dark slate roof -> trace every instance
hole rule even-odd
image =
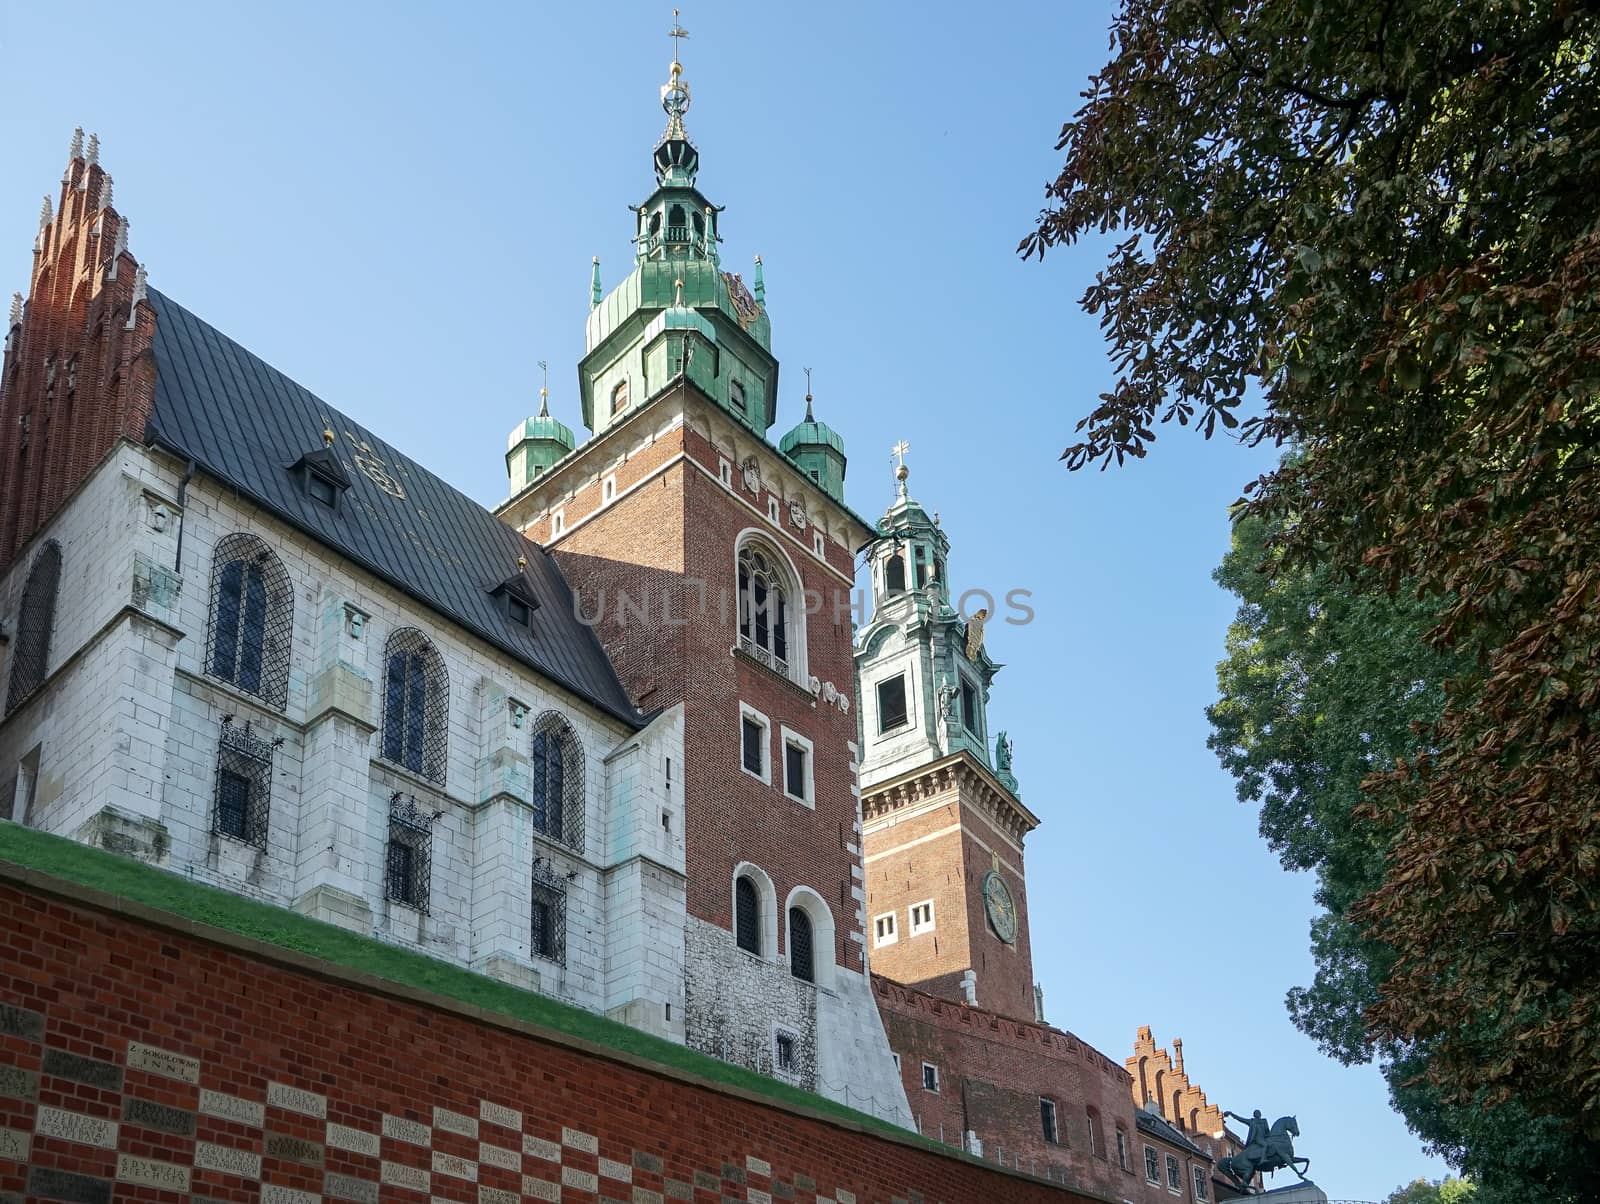
[[[175,452],[285,521],[523,663],[635,727],[642,723],[592,629],[576,620],[569,587],[551,556],[491,513],[167,297],[151,290],[148,298],[158,313],[154,345],[157,368],[155,399],[146,440]],[[333,509],[308,497],[291,465],[324,448],[324,430],[336,434],[332,449],[350,481]],[[513,623],[491,591],[518,572],[519,557],[527,557],[527,582],[538,604],[530,631]]]
[[[1198,1157],[1210,1160],[1210,1156],[1181,1130],[1166,1120],[1163,1116],[1151,1112],[1143,1108],[1137,1108],[1135,1112],[1137,1128],[1151,1134],[1169,1143],[1186,1149]]]

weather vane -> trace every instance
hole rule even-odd
[[[678,118],[690,106],[690,89],[682,79],[682,65],[679,59],[682,39],[688,36],[688,31],[681,26],[678,9],[674,9],[674,24],[668,35],[674,39],[673,61],[670,66],[670,79],[661,89],[662,105],[671,117]]]
[[[547,404],[548,394],[548,373],[547,360],[537,361],[542,373],[542,382],[540,391],[541,405],[540,417],[548,416]]]

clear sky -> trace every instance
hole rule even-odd
[[[851,505],[876,516],[892,497],[890,445],[909,440],[912,493],[944,517],[955,587],[1032,590],[1035,622],[988,629],[999,661],[989,725],[1012,733],[1024,799],[1044,821],[1028,844],[1033,950],[1050,1017],[1121,1062],[1140,1023],[1185,1040],[1187,1068],[1221,1107],[1298,1116],[1313,1175],[1332,1197],[1374,1200],[1420,1173],[1443,1174],[1392,1112],[1376,1069],[1338,1067],[1291,1026],[1282,1003],[1286,989],[1308,981],[1312,881],[1281,871],[1203,740],[1232,602],[1209,579],[1228,542],[1227,506],[1270,457],[1173,429],[1143,465],[1069,475],[1056,458],[1110,376],[1100,332],[1076,301],[1103,259],[1103,245],[1053,252],[1042,266],[1014,256],[1060,163],[1053,144],[1088,75],[1106,61],[1107,0],[1029,4],[690,5],[683,59],[695,99],[686,124],[703,157],[699,185],[724,213],[724,265],[743,272],[761,254],[781,378],[778,435],[803,414],[804,365],[813,369],[818,413],[847,439]],[[628,270],[631,214],[653,185],[649,155],[664,122],[656,94],[671,58],[669,4],[60,4],[0,0],[0,301],[26,286],[40,195],[55,191],[74,124],[96,132],[138,255],[156,285],[485,504],[505,497],[505,433],[537,407],[538,359],[551,363],[552,411],[581,431],[575,393],[593,254],[608,288]]]

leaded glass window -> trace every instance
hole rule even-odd
[[[567,720],[555,712],[545,712],[535,723],[532,737],[530,775],[530,800],[534,828],[547,836],[579,851],[584,846],[584,819],[583,752],[575,731]]]
[[[437,784],[444,785],[447,749],[448,679],[442,658],[429,640],[415,628],[402,628],[392,633],[385,648],[384,701],[381,758],[420,775]]]
[[[292,628],[293,589],[285,568],[270,547],[254,535],[234,532],[218,542],[213,561],[206,673],[257,697],[280,710],[286,708]]]
[[[791,972],[796,978],[809,982],[815,982],[813,929],[810,917],[801,907],[790,907],[789,912],[789,949]]]

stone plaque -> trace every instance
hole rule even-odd
[[[661,1174],[663,1170],[663,1163],[660,1157],[644,1151],[634,1150],[632,1156],[632,1164],[636,1169],[655,1174]]]
[[[521,1155],[519,1151],[500,1147],[485,1143],[479,1143],[479,1163],[485,1165],[521,1172]]]
[[[28,1160],[31,1142],[31,1134],[18,1130],[0,1127],[0,1159],[26,1163]]]
[[[200,1093],[200,1111],[207,1115],[257,1128],[263,1126],[265,1107],[262,1103],[247,1100],[220,1092],[202,1089]]]
[[[324,1188],[325,1194],[334,1199],[353,1201],[357,1204],[379,1204],[379,1187],[377,1183],[330,1171],[326,1174]]]
[[[193,1112],[132,1097],[125,1097],[122,1116],[125,1122],[142,1127],[182,1136],[193,1136],[196,1130],[196,1116]]]
[[[770,1193],[766,1191],[750,1187],[747,1191],[747,1199],[750,1204],[773,1204],[772,1197]]]
[[[129,1154],[119,1154],[115,1177],[120,1181],[164,1190],[187,1193],[190,1187],[191,1171],[188,1167],[134,1156]]]
[[[659,1192],[635,1186],[632,1192],[632,1204],[665,1204],[663,1195]]]
[[[521,1199],[518,1192],[486,1187],[479,1187],[479,1204],[521,1204]]]
[[[562,1144],[590,1154],[598,1154],[598,1139],[593,1135],[570,1128],[564,1127],[562,1131]]]
[[[200,1066],[198,1059],[137,1042],[129,1042],[126,1061],[129,1068],[143,1071],[193,1084],[198,1083]]]
[[[259,1195],[260,1204],[321,1204],[321,1199],[318,1194],[271,1184],[264,1184]]]
[[[71,1142],[115,1150],[117,1143],[117,1123],[109,1120],[82,1115],[51,1107],[39,1107],[35,1123],[35,1133]]]
[[[537,1178],[532,1176],[524,1175],[522,1181],[522,1195],[537,1201],[543,1201],[559,1204],[561,1197],[561,1184]]]
[[[432,1155],[432,1166],[433,1172],[471,1181],[477,1181],[478,1164],[467,1159],[435,1150]]]
[[[694,1174],[694,1184],[696,1188],[720,1193],[722,1184],[719,1177],[703,1170],[696,1170]]]
[[[265,1135],[264,1151],[267,1156],[308,1166],[321,1166],[324,1158],[324,1149],[321,1144],[288,1134],[269,1132]]]
[[[771,1178],[771,1167],[769,1162],[755,1157],[747,1155],[746,1160],[746,1167],[750,1174]]]
[[[326,1098],[321,1095],[284,1084],[274,1082],[268,1084],[267,1105],[299,1113],[322,1120],[326,1119]]]
[[[521,1112],[493,1103],[484,1099],[480,1104],[480,1119],[494,1124],[520,1132],[523,1124],[523,1116]]]
[[[112,1193],[112,1181],[57,1170],[35,1167],[30,1170],[28,1181],[28,1194],[31,1198],[66,1201],[70,1204],[110,1204]]]
[[[856,1198],[853,1192],[843,1189],[839,1189],[836,1193],[837,1204],[856,1204]]]
[[[7,1003],[0,1003],[0,1034],[11,1036],[34,1042],[42,1042],[44,1038],[45,1022],[42,1014]]]
[[[261,1156],[248,1150],[222,1146],[206,1142],[197,1142],[194,1155],[194,1166],[198,1169],[204,1169],[258,1181],[261,1175]]]
[[[577,1190],[594,1194],[598,1194],[598,1178],[594,1173],[583,1171],[573,1167],[564,1166],[562,1170],[562,1183]]]
[[[381,1165],[380,1179],[382,1183],[419,1192],[429,1192],[431,1183],[430,1173],[426,1170],[384,1160]]]
[[[795,1186],[799,1190],[804,1191],[815,1192],[817,1189],[816,1181],[809,1176],[802,1173],[797,1173],[794,1178]]]
[[[65,1078],[105,1090],[118,1091],[123,1087],[123,1069],[110,1063],[69,1053],[59,1049],[46,1049],[41,1070],[44,1075]]]
[[[381,1140],[378,1134],[370,1133],[329,1121],[326,1131],[326,1143],[334,1148],[375,1158],[380,1155]]]
[[[525,1135],[523,1141],[523,1152],[527,1155],[548,1161],[559,1162],[562,1156],[562,1151],[560,1146],[553,1142],[530,1135]]]
[[[775,1200],[785,1201],[794,1200],[796,1196],[795,1188],[783,1180],[774,1180],[771,1185],[771,1191]]]
[[[694,1192],[692,1184],[676,1179],[669,1178],[664,1180],[664,1189],[665,1195],[668,1199],[684,1201],[692,1201]]]
[[[474,1139],[478,1138],[478,1119],[439,1107],[433,1109],[433,1127],[437,1129]]]
[[[38,1074],[10,1065],[0,1065],[0,1096],[29,1100],[36,1099],[38,1091]]]
[[[601,1156],[598,1163],[598,1169],[601,1177],[630,1183],[632,1179],[632,1165]]]
[[[382,1132],[383,1136],[426,1148],[431,1146],[432,1132],[429,1127],[409,1119],[385,1114],[382,1120]]]

